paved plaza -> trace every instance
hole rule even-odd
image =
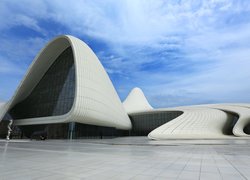
[[[164,180],[173,179],[206,179],[213,180],[222,179],[226,180],[235,179],[250,179],[250,139],[243,139],[209,140],[179,140],[157,141],[148,140],[146,137],[128,137],[121,138],[98,140],[72,140],[74,141],[60,140],[33,141],[25,140],[13,140],[7,143],[3,140],[0,141],[0,180],[27,180],[32,179],[57,180],[70,179],[68,180],[87,179],[91,179],[95,180],[102,179],[134,179],[139,179],[143,180],[152,179],[160,179]]]

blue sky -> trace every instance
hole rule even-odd
[[[0,102],[9,100],[32,61],[41,48],[51,39],[58,35],[69,34],[78,37],[87,43],[97,55],[107,71],[121,99],[125,98],[133,87],[140,87],[144,92],[150,103],[155,107],[166,107],[207,103],[250,102],[250,4],[248,0],[243,1],[217,0],[170,1],[160,0],[106,0],[102,1],[92,0],[79,1],[59,0],[35,0],[0,0]]]

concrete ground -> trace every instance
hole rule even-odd
[[[64,179],[74,180],[77,179],[91,179],[95,180],[102,179],[113,179],[117,180],[122,179],[140,179],[144,180],[151,179],[161,179],[165,180],[174,179],[188,179],[192,180],[199,179],[207,179],[212,180],[223,179],[227,180],[234,179],[250,179],[250,139],[246,139],[206,140],[181,140],[153,141],[149,140],[145,137],[128,137],[121,138],[98,140],[76,140],[72,141],[60,140],[33,141],[25,140],[11,140],[10,142],[0,141],[0,180],[9,180],[16,179],[20,180],[39,179],[49,180]]]

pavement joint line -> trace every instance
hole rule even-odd
[[[242,172],[238,170],[239,169],[235,167],[233,163],[230,163],[232,162],[228,160],[225,156],[226,155],[223,155],[224,159],[238,172],[245,180],[249,180],[248,179]]]

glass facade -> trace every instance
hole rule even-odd
[[[101,139],[107,137],[113,137],[117,136],[117,132],[115,128],[110,127],[106,127],[100,126],[90,125],[78,123],[76,123],[75,126],[74,133],[74,137],[77,138],[86,138],[90,139],[95,138],[93,139],[97,138]]]
[[[133,130],[132,128],[131,135],[136,135],[143,136],[148,135],[151,131],[164,124],[176,118],[182,114],[184,112],[178,111],[157,111],[159,112],[155,112],[139,113],[130,115],[130,117],[132,124]]]
[[[75,69],[72,49],[73,48],[69,47],[61,53],[44,75],[28,97],[21,102],[14,106],[9,112],[13,119],[21,119],[28,118],[43,117],[61,115],[65,114],[70,111],[74,101],[75,91]]]
[[[19,135],[21,136],[34,139],[38,138],[38,140],[41,134],[46,136],[49,139],[71,139],[69,138],[78,139],[97,139],[110,138],[120,136],[128,135],[128,131],[118,130],[114,128],[110,127],[96,126],[72,122],[70,123],[61,123],[51,124],[33,125],[19,126],[21,130],[23,135]]]

